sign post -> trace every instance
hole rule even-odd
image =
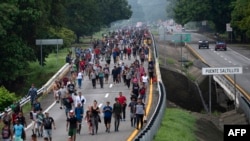
[[[174,34],[173,39],[173,40],[176,44],[176,42],[182,42],[180,43],[186,42],[190,42],[191,40],[191,34],[183,33],[185,34]],[[181,61],[181,68],[183,65],[183,58],[182,49],[182,45],[181,48],[181,58],[180,63]]]
[[[202,68],[202,75],[209,75],[209,112],[211,115],[211,75],[215,75],[228,74],[234,74],[234,90],[235,102],[235,107],[236,105],[236,96],[237,98],[236,93],[236,76],[235,74],[242,74],[243,72],[243,71],[242,67],[224,67],[222,68],[216,67],[212,68]]]
[[[63,43],[63,39],[37,39],[36,41],[36,45],[40,45],[41,55],[41,59],[40,57],[41,60],[40,61],[42,67],[42,45],[57,45],[57,62],[58,60],[58,45],[62,45]]]
[[[227,22],[226,27],[226,31],[231,33],[230,36],[231,34],[231,42],[232,44],[232,32],[233,30],[229,22],[228,24]]]

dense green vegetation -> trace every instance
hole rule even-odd
[[[168,108],[165,112],[161,125],[157,133],[154,138],[154,141],[184,141],[182,140],[189,141],[195,141],[196,139],[195,133],[194,133],[196,129],[195,124],[195,118],[190,114],[186,111],[180,109],[174,108]]]
[[[110,1],[100,0],[96,1],[90,0],[45,0],[41,0],[37,1],[33,0],[0,0],[0,50],[1,48],[0,57],[1,66],[0,71],[0,86],[5,86],[8,90],[17,92],[16,91],[21,85],[16,86],[16,84],[24,84],[27,77],[26,73],[30,73],[28,69],[29,63],[38,61],[41,65],[40,58],[40,47],[35,44],[35,39],[63,39],[63,45],[59,48],[68,48],[74,41],[79,42],[80,36],[91,35],[95,32],[100,30],[103,27],[109,26],[111,22],[123,19],[128,19],[132,13],[131,9],[126,0],[108,0]],[[56,46],[47,46],[43,48],[42,58],[43,66],[47,64],[46,59],[48,55],[56,50]]]
[[[249,25],[250,17],[250,12],[249,8],[250,4],[250,1],[244,0],[202,0],[204,1],[196,0],[168,0],[167,11],[169,15],[168,17],[172,17],[176,22],[182,25],[192,21],[207,21],[207,24],[211,24],[209,25],[215,28],[215,32],[223,33],[226,32],[226,24],[230,22],[233,29],[233,39],[234,41],[238,40],[242,42],[249,42],[250,34],[250,23]]]

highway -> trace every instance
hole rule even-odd
[[[117,98],[119,92],[123,92],[123,94],[127,99],[127,105],[130,101],[131,86],[129,90],[126,85],[125,87],[124,82],[117,84],[113,84],[111,76],[109,79],[109,83],[104,85],[104,89],[100,88],[100,84],[98,84],[95,90],[92,86],[91,80],[89,80],[87,76],[84,76],[83,84],[82,88],[77,91],[81,91],[87,100],[86,104],[84,106],[86,112],[87,107],[92,105],[94,100],[97,100],[98,106],[102,109],[106,102],[106,101],[110,101],[112,107],[116,96]],[[129,108],[127,108],[126,113],[126,121],[121,121],[120,124],[119,132],[114,132],[114,119],[112,119],[111,124],[111,133],[105,133],[105,127],[103,117],[101,123],[99,124],[98,135],[91,135],[88,133],[88,129],[87,122],[83,121],[81,134],[77,134],[76,141],[105,141],[121,140],[124,141],[130,139],[134,136],[139,132],[133,127],[131,127],[130,121],[130,117]],[[52,139],[55,141],[66,141],[68,137],[66,129],[66,118],[64,110],[60,110],[60,105],[54,102],[47,110],[50,114],[50,116],[54,118],[56,126],[56,130],[53,130],[52,134]],[[126,59],[122,61],[126,65],[130,65],[134,60],[133,58],[130,60]],[[28,135],[28,140],[30,140],[30,135],[32,134],[31,127],[26,130],[27,137]],[[113,61],[111,59],[110,70],[111,71],[114,65]],[[147,70],[147,62],[144,63],[145,70]],[[41,137],[37,141],[44,141]],[[100,63],[104,66],[105,60]],[[133,134],[133,136],[130,135]]]
[[[241,52],[237,52],[230,48],[230,45],[227,50],[228,51],[215,51],[214,48],[215,44],[210,44],[210,48],[208,49],[198,49],[198,44],[190,44],[190,45],[198,54],[200,56],[205,60],[207,64],[208,64],[212,67],[242,67],[243,69],[243,74],[238,74],[236,77],[237,81],[236,81],[239,86],[245,90],[248,94],[250,97],[250,90],[249,86],[250,82],[250,74],[249,76],[250,68],[250,59],[246,56],[241,55]],[[233,81],[233,75],[229,75],[232,79]],[[249,50],[243,50],[246,52],[250,52]]]

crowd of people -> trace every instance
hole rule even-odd
[[[70,75],[65,77],[60,80],[56,80],[53,85],[53,92],[56,103],[60,104],[60,109],[65,110],[65,116],[67,120],[66,125],[66,129],[68,133],[69,140],[76,141],[76,133],[81,134],[82,120],[87,122],[89,135],[94,135],[98,134],[98,125],[102,120],[100,115],[103,114],[103,118],[107,133],[110,133],[112,116],[114,119],[114,131],[119,133],[119,128],[120,122],[126,120],[126,109],[128,108],[130,112],[130,116],[131,126],[139,130],[143,128],[143,119],[146,114],[145,105],[147,94],[147,90],[149,83],[154,77],[154,63],[149,57],[151,40],[147,29],[129,28],[114,31],[104,35],[102,40],[93,40],[92,47],[86,49],[78,48],[75,49],[75,60],[72,59],[72,53],[67,55],[66,62],[70,64]],[[29,91],[28,95],[31,96],[31,102],[32,110],[29,117],[33,120],[32,132],[32,138],[42,137],[46,140],[52,141],[52,129],[56,129],[55,122],[53,118],[49,116],[48,111],[43,114],[41,106],[36,93],[37,90],[33,84]],[[124,94],[121,90],[112,105],[110,101],[107,101],[105,106],[99,108],[95,99],[90,106],[84,107],[87,101],[82,93],[83,85],[84,87],[83,80],[90,80],[94,90],[98,87],[102,89],[108,84],[120,85],[122,84],[130,90],[130,94]],[[16,132],[27,126],[25,120],[23,118],[21,108],[14,112],[19,114],[12,123],[14,123],[14,133],[15,138],[25,139],[22,134],[22,132]],[[5,122],[6,124],[5,128],[10,127],[10,122]],[[130,60],[131,64],[125,63],[125,59]],[[10,135],[5,141],[12,139],[12,135]],[[146,68],[145,62],[149,63]],[[113,62],[114,67],[110,68]]]

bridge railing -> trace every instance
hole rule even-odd
[[[157,77],[157,85],[159,92],[159,96],[157,104],[155,110],[154,110],[151,118],[149,119],[147,124],[145,128],[143,128],[135,138],[134,140],[137,141],[152,141],[154,136],[158,130],[160,126],[161,122],[165,112],[166,106],[166,93],[164,84],[162,83],[161,76],[158,59],[158,55],[157,48],[155,43],[154,36],[151,34],[152,43],[154,56],[156,73]]]
[[[70,66],[70,64],[66,63],[57,73],[52,76],[54,77],[50,77],[52,78],[48,80],[46,84],[45,84],[39,89],[37,91],[38,96],[42,95],[43,94],[50,92],[51,88],[52,90],[52,85],[54,82],[56,80],[63,76],[67,73],[68,73]],[[30,96],[26,96],[17,101],[20,105],[21,106],[22,106],[29,102],[30,100]],[[5,112],[6,110],[9,114],[11,111],[11,107],[9,106],[5,108]],[[0,118],[3,114],[4,113],[0,113]]]
[[[214,74],[213,78],[223,89],[226,92],[230,99],[235,100],[236,100],[236,104],[235,106],[242,109],[244,112],[248,120],[249,122],[250,120],[250,104],[249,99],[246,94],[242,94],[244,93],[238,86],[233,84],[229,79],[230,79],[229,76],[220,75],[216,76]]]

